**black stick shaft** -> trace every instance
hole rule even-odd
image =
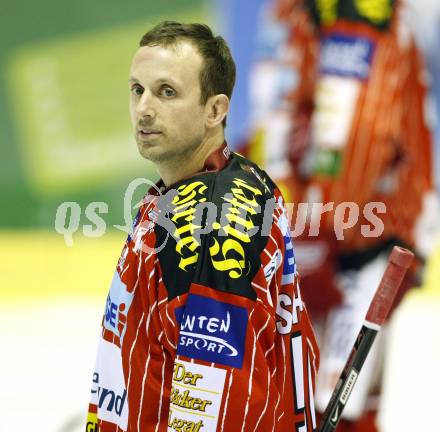
[[[335,431],[343,410],[346,404],[370,349],[379,330],[388,315],[394,299],[406,272],[413,260],[414,255],[411,251],[398,247],[394,247],[389,258],[389,262],[381,281],[372,300],[363,325],[361,329],[348,359],[325,411],[322,420],[319,431],[322,432],[330,432]]]
[[[343,371],[340,376],[329,403],[323,415],[320,427],[319,432],[330,432],[335,431],[343,410],[346,404],[370,349],[374,341],[380,327],[375,325],[371,326],[365,322],[359,333]]]

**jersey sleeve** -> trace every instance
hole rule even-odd
[[[277,191],[268,187],[258,175],[223,179],[221,185],[214,188],[210,198],[221,212],[217,218],[206,217],[205,226],[211,224],[212,231],[201,239],[198,261],[186,299],[174,311],[179,330],[171,385],[168,427],[169,431],[189,430],[198,431],[279,431],[294,430],[307,432],[315,430],[315,417],[313,407],[313,388],[319,356],[312,329],[299,292],[294,253],[281,198]]]
[[[275,291],[276,289],[276,345],[288,347],[287,354],[281,349],[279,357],[284,365],[283,381],[278,384],[281,389],[287,385],[287,390],[281,391],[284,396],[285,410],[292,412],[293,422],[288,417],[284,419],[283,426],[279,425],[280,430],[287,430],[290,424],[294,423],[298,431],[311,431],[316,429],[316,420],[314,408],[314,396],[315,380],[319,365],[319,350],[307,311],[301,296],[299,277],[297,270],[294,251],[285,211],[281,206],[277,211],[273,228],[273,237],[278,239],[278,244],[284,243],[283,261],[276,274]]]

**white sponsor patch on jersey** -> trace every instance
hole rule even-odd
[[[170,399],[170,406],[168,424],[168,432],[190,431],[199,432],[208,432],[216,430],[220,411],[226,375],[226,370],[221,369],[188,362],[181,360],[176,360],[174,366]]]
[[[115,271],[107,301],[103,324],[106,329],[118,336],[121,344],[125,335],[127,315],[133,299],[133,292],[129,292],[125,283],[122,281],[118,271]]]
[[[344,148],[348,139],[351,128],[359,93],[361,88],[360,82],[354,78],[331,76],[324,75],[320,77],[318,81],[316,96],[316,107],[312,119],[312,140],[317,149],[322,150],[340,150]]]
[[[96,365],[95,371],[93,375],[93,382],[91,392],[91,403],[99,408],[97,418],[118,425],[122,430],[127,430],[128,410],[128,404],[122,366],[120,349],[115,345],[101,338]]]
[[[287,216],[287,212],[285,207],[283,198],[279,196],[278,203],[278,204],[281,208],[283,212],[280,216],[277,223],[283,236],[286,236],[288,233],[290,236],[289,223]]]
[[[282,261],[280,249],[277,249],[274,254],[271,258],[269,262],[264,268],[264,273],[267,283],[268,287],[269,286],[274,275],[276,271],[279,267]]]

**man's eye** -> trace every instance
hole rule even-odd
[[[131,90],[132,93],[137,96],[141,96],[143,93],[143,88],[141,86],[137,85],[136,85],[132,87]]]
[[[167,86],[163,86],[160,91],[161,95],[165,96],[166,97],[172,97],[176,95],[176,93],[172,88]]]

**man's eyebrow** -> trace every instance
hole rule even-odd
[[[155,81],[159,84],[165,83],[169,83],[177,85],[179,84],[174,80],[171,78],[160,78]]]
[[[166,83],[167,84],[171,84],[175,86],[179,86],[179,83],[174,80],[175,79],[169,78],[160,78],[155,81],[156,84],[162,84]],[[140,82],[137,78],[133,77],[130,77],[128,81],[129,84],[134,83],[140,84]]]

